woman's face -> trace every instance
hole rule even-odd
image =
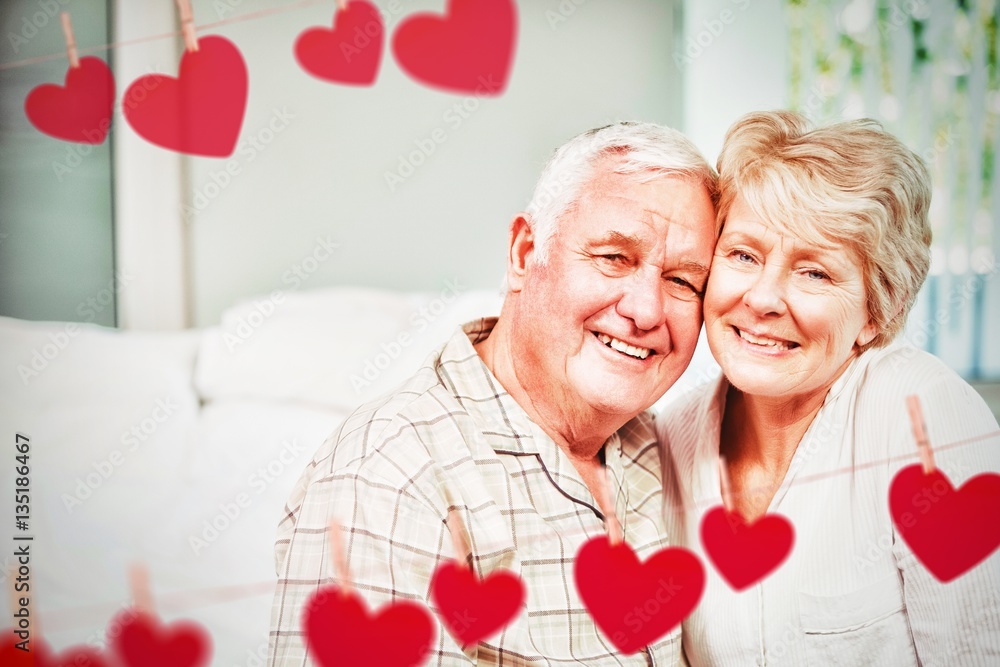
[[[708,341],[714,355],[731,383],[746,394],[787,398],[804,397],[827,390],[843,372],[855,354],[855,346],[867,344],[877,333],[867,313],[862,270],[854,255],[843,249],[823,248],[777,233],[775,228],[755,216],[740,197],[736,197],[717,244],[704,300],[704,315]]]

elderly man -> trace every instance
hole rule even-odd
[[[673,665],[681,661],[678,629],[631,656],[621,655],[595,625],[574,585],[573,560],[584,541],[618,529],[640,559],[665,547],[658,451],[648,409],[689,365],[701,327],[701,300],[715,243],[715,174],[693,145],[675,130],[646,123],[620,123],[581,134],[559,149],[544,170],[529,208],[511,222],[507,255],[507,294],[499,317],[466,323],[410,380],[388,396],[359,408],[319,450],[290,498],[276,544],[278,583],[273,609],[269,665],[311,665],[301,618],[308,598],[320,584],[338,582],[324,531],[331,519],[337,519],[351,587],[373,609],[404,599],[430,608],[436,631],[426,665]],[[467,562],[479,578],[504,570],[520,575],[527,593],[524,605],[500,632],[468,647],[449,633],[429,592],[436,568],[457,556],[448,525],[457,525],[470,551]],[[385,646],[370,646],[373,665]]]

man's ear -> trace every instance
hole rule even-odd
[[[520,213],[513,220],[510,227],[507,269],[507,287],[510,292],[519,292],[523,287],[528,268],[528,264],[535,249],[535,239],[531,221],[528,213]]]

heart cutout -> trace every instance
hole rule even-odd
[[[246,65],[237,47],[230,40],[217,36],[199,38],[199,51],[185,51],[181,59],[177,78],[158,74],[151,74],[138,78],[127,89],[122,107],[125,117],[136,133],[153,144],[183,153],[213,157],[227,157],[233,153],[239,136],[247,102],[248,78]]]
[[[632,550],[625,542],[613,546],[605,535],[587,541],[577,555],[574,571],[576,585],[582,599],[598,627],[619,650],[626,654],[634,653],[665,635],[682,622],[698,603],[705,585],[704,568],[693,553],[683,548],[666,548],[656,552],[642,564]]]
[[[85,57],[80,59],[78,68],[70,67],[65,74],[65,85],[43,84],[31,89],[25,101],[25,112],[30,122],[40,131],[50,136],[67,141],[96,145],[104,141],[111,126],[114,106],[115,86],[113,74],[105,62],[95,57]]]
[[[712,563],[733,589],[741,591],[761,580],[777,568],[790,555],[794,539],[794,530],[791,524],[785,517],[775,514],[768,514],[749,524],[738,512],[729,512],[721,505],[706,512],[701,525],[701,540]]]
[[[351,0],[346,9],[335,13],[333,30],[322,27],[313,27],[302,32],[296,40],[294,50],[297,61],[306,72],[322,80],[345,84],[370,85],[375,81],[381,60],[384,40],[384,28],[379,10],[366,0]]]
[[[7,628],[0,633],[5,638],[0,646],[0,665],[7,667],[33,667],[45,664],[45,660],[51,656],[50,650],[45,642],[36,638],[30,638],[27,646],[30,650],[26,651],[16,648],[15,643],[22,640],[14,635],[16,628]]]
[[[109,641],[125,667],[201,667],[210,663],[212,644],[210,635],[201,625],[189,620],[182,620],[163,625],[155,616],[148,613],[134,610],[124,610],[111,622],[121,630]]]
[[[30,651],[24,651],[16,648],[14,642],[9,642],[5,640],[0,648],[0,664],[4,667],[108,667],[110,663],[98,648],[86,645],[72,646],[58,653],[53,653],[51,649],[43,640],[35,638],[29,641]],[[1,634],[6,637],[14,633],[14,629],[6,629]]]
[[[308,647],[321,667],[368,665],[375,667],[417,667],[425,662],[435,636],[434,624],[428,611],[424,606],[411,601],[400,601],[382,606],[375,614],[370,614],[363,599],[354,592],[345,592],[336,585],[329,585],[317,589],[307,602],[303,618],[303,626]]]
[[[1000,544],[1000,523],[996,519],[1000,511],[1000,474],[984,473],[971,478],[956,491],[949,479],[938,468],[926,475],[920,463],[900,469],[890,485],[889,502],[893,521],[899,533],[921,563],[941,582],[948,582],[962,575],[988,557]]]
[[[442,622],[451,634],[464,646],[472,645],[491,636],[510,622],[517,614],[524,602],[526,593],[522,580],[512,572],[498,570],[481,580],[468,567],[450,561],[438,567],[431,582],[431,599],[440,610]]]
[[[486,96],[498,96],[506,86],[512,65],[517,35],[517,9],[514,0],[449,0],[446,16],[426,12],[416,14],[402,21],[393,36],[393,52],[401,67],[411,76],[422,83],[448,91]]]

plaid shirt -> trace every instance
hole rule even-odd
[[[680,664],[680,628],[635,655],[622,656],[597,628],[575,589],[573,560],[585,540],[605,533],[604,519],[593,496],[566,455],[527,415],[484,365],[472,344],[488,338],[496,319],[483,319],[466,324],[418,373],[390,395],[359,408],[320,448],[291,495],[276,540],[277,589],[273,603],[268,665],[312,665],[302,629],[302,612],[309,595],[320,585],[334,583],[325,529],[332,517],[342,525],[344,550],[354,587],[372,609],[396,600],[412,600],[426,605],[434,615],[437,636],[426,665],[520,665],[659,666]],[[513,621],[493,637],[463,650],[442,625],[429,595],[429,583],[437,566],[456,557],[446,521],[450,510],[457,512],[471,550],[471,565],[481,578],[503,568],[523,578],[527,601]],[[651,414],[643,412],[605,442],[605,460],[616,509],[627,542],[643,560],[665,545],[659,454]]]

